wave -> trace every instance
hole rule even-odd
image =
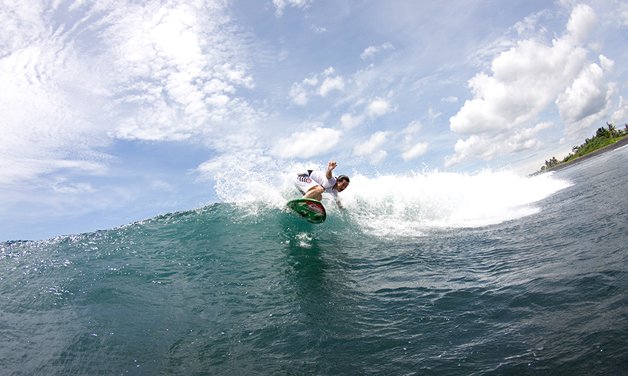
[[[377,236],[414,236],[428,233],[432,229],[463,228],[474,228],[497,224],[538,213],[541,209],[539,201],[573,184],[549,174],[525,177],[510,171],[493,171],[487,170],[476,174],[450,173],[431,171],[421,173],[391,174],[370,177],[357,173],[351,175],[351,185],[340,195],[347,212],[340,210],[328,196],[324,195],[323,202],[328,212],[327,225],[346,226]],[[306,170],[303,165],[292,165],[289,171],[276,171],[260,173],[258,169],[249,170],[239,167],[225,173],[216,185],[216,189],[223,202],[232,203],[239,207],[243,216],[258,216],[267,211],[284,210],[286,200],[300,196],[293,184],[294,171]]]
[[[166,214],[109,230],[88,234],[66,236],[50,239],[54,243],[65,240],[90,238],[100,233],[116,234],[132,238],[138,232],[159,233],[170,232],[205,238],[216,229],[231,225],[234,233],[248,231],[262,236],[267,232],[283,233],[287,241],[297,241],[304,244],[313,236],[319,238],[329,231],[341,236],[415,237],[429,235],[435,230],[440,230],[482,227],[519,219],[542,211],[541,200],[573,184],[569,181],[557,178],[551,173],[524,178],[510,171],[485,171],[475,174],[446,173],[435,171],[420,173],[390,174],[371,177],[356,173],[352,174],[350,187],[339,196],[347,210],[340,210],[326,194],[322,199],[328,213],[326,223],[314,225],[292,215],[285,205],[286,201],[301,196],[293,184],[294,171],[300,171],[301,165],[296,165],[288,171],[259,174],[243,169],[231,169],[215,186],[222,201],[202,208]]]

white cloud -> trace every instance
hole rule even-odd
[[[328,67],[330,68],[325,69],[322,74],[327,77],[335,73],[335,69],[332,67]]]
[[[422,125],[420,121],[415,121],[417,120],[413,121],[405,128],[405,129],[400,132],[402,134],[411,134],[416,133],[421,129]]]
[[[450,166],[463,160],[480,159],[486,160],[527,149],[537,144],[535,139],[523,140],[527,136],[532,137],[532,132],[521,131],[516,129],[528,125],[553,103],[557,105],[562,119],[566,122],[565,132],[570,133],[583,127],[583,118],[590,122],[594,115],[605,112],[614,85],[605,85],[601,69],[597,64],[586,63],[587,51],[582,45],[598,19],[590,6],[578,4],[573,10],[564,35],[552,41],[551,46],[534,38],[523,40],[494,59],[491,66],[492,76],[481,72],[468,81],[474,98],[466,101],[457,114],[450,118],[450,129],[459,134],[472,136],[465,141],[459,140],[455,148],[457,154],[446,158],[446,165]],[[603,65],[610,66],[610,60],[600,57]],[[529,26],[520,25],[523,30]]]
[[[381,47],[370,46],[366,48],[360,56],[362,60],[371,59],[372,59],[376,53],[380,51],[382,49],[394,49],[394,47],[391,43],[387,42],[388,43],[384,43]]]
[[[413,141],[415,135],[419,132],[422,127],[421,121],[412,121],[406,128],[399,133],[399,135],[405,135],[404,140],[405,145],[403,149],[404,150],[401,155],[402,159],[407,162],[420,156],[426,154],[429,147],[429,142],[421,142],[417,143]]]
[[[112,158],[96,150],[109,144],[105,129],[94,122],[102,116],[102,110],[93,104],[99,102],[98,91],[102,90],[101,83],[92,68],[81,63],[81,56],[68,40],[69,36],[46,27],[46,19],[42,17],[43,10],[34,5],[17,2],[4,5],[7,12],[1,12],[0,18],[7,27],[0,37],[0,42],[5,49],[0,61],[0,110],[2,117],[0,124],[0,184],[9,184],[32,180],[41,175],[63,170],[76,173],[100,174],[107,169],[106,164]],[[10,19],[3,19],[10,13]],[[86,88],[86,83],[92,84]]]
[[[283,158],[307,158],[327,152],[338,143],[343,132],[341,131],[329,128],[315,127],[317,128],[307,131],[294,133],[289,137],[278,140],[270,154]]]
[[[46,10],[47,6],[44,2],[16,2],[3,2],[2,12],[0,12],[0,21],[3,26],[3,31],[0,35],[0,41],[3,51],[14,51],[26,47],[31,44],[33,36],[38,36],[46,38],[47,33],[45,21],[40,15]]]
[[[363,59],[372,58],[378,50],[379,49],[373,46],[368,46],[360,56]]]
[[[428,118],[429,118],[431,122],[433,122],[443,113],[441,112],[436,112],[430,107],[428,110]]]
[[[370,158],[369,163],[373,165],[377,165],[381,163],[387,156],[387,152],[383,150],[379,150],[378,152],[372,154]]]
[[[457,97],[453,96],[448,96],[450,97],[443,98],[442,97],[441,102],[453,103],[457,103],[459,99]]]
[[[556,103],[562,120],[569,125],[577,122],[604,109],[606,105],[607,89],[603,75],[603,70],[596,64],[590,64],[587,68],[583,69],[578,76],[565,91],[557,96]],[[568,129],[566,133],[570,133]]]
[[[515,24],[514,28],[517,32],[517,34],[521,36],[528,32],[533,31],[535,28],[539,18],[544,15],[545,11],[540,12],[524,18],[524,20],[519,22]]]
[[[380,97],[374,98],[376,99],[371,100],[366,110],[369,116],[375,117],[376,116],[381,116],[396,110],[396,108],[392,106],[389,101]]]
[[[571,40],[573,44],[579,44],[586,40],[590,31],[591,31],[598,21],[596,14],[590,6],[583,4],[577,4],[573,10],[570,18],[567,24],[568,36]]]
[[[52,183],[51,188],[54,192],[58,193],[67,194],[75,194],[92,193],[97,191],[91,184],[87,183],[76,183],[68,182],[66,178],[59,178],[54,182]]]
[[[318,92],[320,96],[325,97],[330,91],[337,90],[341,91],[344,90],[344,80],[340,75],[335,77],[327,77],[323,82],[319,88]]]
[[[368,155],[373,153],[384,144],[388,141],[387,137],[391,132],[384,131],[380,131],[373,134],[369,139],[369,140],[361,144],[355,146],[354,151],[354,155],[361,156]]]
[[[117,139],[172,141],[193,139],[224,148],[227,137],[219,139],[214,135],[226,127],[235,134],[243,133],[264,114],[255,111],[241,95],[240,91],[253,89],[255,84],[248,70],[239,34],[225,11],[225,4],[218,2],[202,2],[172,1],[165,4],[158,1],[146,1],[141,4],[131,1],[99,2],[67,7],[55,3],[44,9],[33,3],[6,4],[0,16],[5,31],[0,36],[0,42],[5,52],[0,59],[0,107],[4,120],[0,125],[3,143],[0,159],[0,174],[4,182],[29,179],[63,170],[87,174],[103,174],[113,158],[99,151]],[[232,146],[241,142],[234,139]]]
[[[327,30],[326,28],[317,26],[313,24],[310,28],[312,30],[317,34],[323,34],[323,33],[327,32]]]
[[[367,117],[374,118],[397,110],[397,106],[392,106],[388,99],[377,97],[374,99],[370,100],[363,110],[363,113],[356,115],[350,113],[346,113],[341,116],[340,123],[344,129],[351,129],[360,125],[365,121]],[[363,106],[367,100],[363,99],[360,99],[353,105],[356,107]],[[388,93],[389,98],[392,93]]]
[[[311,78],[307,78],[302,81],[302,83],[294,83],[291,88],[289,93],[289,97],[291,98],[293,103],[299,105],[306,105],[309,99],[309,92],[307,88],[308,86],[312,86],[317,85],[318,81],[319,80],[315,77]]]
[[[628,123],[628,100],[624,99],[622,95],[619,98],[619,103],[616,110],[614,112],[611,117],[611,123],[616,125],[620,125],[623,123]]]
[[[610,59],[603,55],[599,55],[601,66],[605,71],[612,71],[614,66],[614,61]]]
[[[465,160],[474,160],[481,159],[489,161],[499,156],[530,149],[541,145],[541,141],[534,138],[539,132],[553,125],[552,123],[544,122],[537,125],[531,128],[519,129],[513,134],[500,133],[500,134],[482,136],[474,135],[465,140],[458,140],[454,149],[456,154],[445,157],[445,167],[450,167]]]
[[[619,20],[622,24],[628,26],[628,3],[624,2],[619,2],[617,10],[615,13]]]
[[[110,89],[118,99],[119,127],[111,134],[122,139],[156,140],[181,140],[196,137],[211,139],[212,124],[228,122],[240,126],[254,122],[258,117],[249,104],[236,94],[240,88],[251,89],[255,86],[246,64],[240,62],[239,48],[241,44],[236,33],[229,31],[231,21],[224,13],[224,8],[217,3],[191,4],[182,1],[169,3],[166,7],[160,3],[150,3],[142,7],[129,4],[125,7],[110,10],[113,23],[102,32],[110,52],[105,56],[107,62],[115,71],[120,72]]]
[[[458,113],[450,119],[450,127],[452,131],[462,134],[472,134],[505,130],[517,127],[533,119],[553,101],[559,91],[563,89],[576,76],[586,59],[586,49],[568,44],[563,40],[555,40],[551,47],[532,40],[524,40],[494,60],[492,66],[493,76],[491,77],[483,73],[478,74],[469,81],[469,85],[474,95],[474,100],[467,100]]]
[[[379,148],[388,143],[388,136],[392,133],[387,131],[380,131],[375,133],[365,142],[354,147],[354,155],[359,156],[369,156],[369,163],[375,165],[380,164],[388,155],[386,151]]]
[[[294,83],[291,88],[289,93],[292,103],[303,106],[307,104],[312,95],[318,95],[325,98],[331,91],[343,91],[345,87],[345,79],[341,76],[334,76],[335,71],[333,67],[329,67],[320,74],[320,76],[324,77],[319,87],[319,74],[313,76],[313,77],[304,79],[301,83]]]
[[[303,9],[309,7],[309,1],[305,0],[272,0],[273,4],[276,8],[275,15],[277,18],[283,16],[285,8],[288,6],[299,8]]]
[[[354,128],[359,125],[364,121],[364,115],[354,116],[352,114],[346,113],[341,116],[341,124],[343,128],[348,129]]]
[[[612,110],[614,98],[618,92],[616,83],[610,82],[603,89],[606,94],[604,101],[601,98],[589,98],[592,100],[586,104],[590,106],[596,106],[595,100],[597,99],[601,100],[599,104],[603,101],[604,103],[597,112],[593,112],[577,121],[573,123],[565,123],[564,132],[570,139],[588,135],[590,128],[596,124],[607,119],[608,115]],[[593,107],[589,107],[589,111],[593,109]]]
[[[423,155],[427,153],[429,145],[429,143],[427,142],[421,142],[423,143],[418,143],[414,145],[402,153],[402,157],[405,162],[409,161]]]

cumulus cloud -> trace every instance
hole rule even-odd
[[[354,155],[361,156],[368,155],[373,153],[384,144],[387,142],[387,137],[392,132],[384,131],[380,131],[375,133],[365,142],[361,144],[355,146],[354,151]]]
[[[345,81],[344,77],[335,75],[335,71],[333,67],[329,67],[321,73],[305,79],[299,83],[294,83],[290,89],[289,96],[294,104],[303,106],[307,104],[312,95],[317,95],[321,97],[326,97],[331,91],[343,91],[345,87]]]
[[[366,111],[368,115],[372,117],[381,116],[391,112],[396,111],[396,107],[392,106],[390,102],[386,99],[378,97],[372,100],[371,100],[368,106]]]
[[[341,120],[340,121],[343,128],[348,129],[354,128],[359,125],[364,121],[364,115],[361,115],[355,116],[351,114],[347,113],[341,116]]]
[[[614,124],[628,123],[628,100],[624,99],[622,95],[619,98],[619,103],[616,110],[614,112],[611,117],[611,123]]]
[[[598,19],[594,11],[590,6],[583,4],[577,4],[572,12],[566,28],[568,32],[567,37],[573,44],[580,44],[586,40],[590,32],[597,23]]]
[[[578,76],[566,90],[558,95],[556,102],[562,120],[568,123],[576,123],[584,118],[600,111],[606,104],[606,86],[603,75],[603,70],[596,64],[590,64],[587,68],[583,69]]]
[[[373,165],[377,165],[381,163],[387,156],[388,154],[387,152],[383,150],[379,150],[379,151],[371,155],[370,160],[369,158],[369,163]]]
[[[369,100],[365,98],[360,98],[353,106],[354,108],[351,113],[346,113],[341,116],[340,123],[344,129],[351,129],[361,125],[364,121],[368,119],[372,120],[380,116],[382,116],[397,110],[397,106],[392,104],[389,99],[382,97],[376,97]],[[389,98],[393,95],[390,91],[386,96]],[[356,111],[356,108],[361,108],[360,111]]]
[[[307,158],[327,152],[335,146],[339,141],[342,134],[342,131],[329,128],[317,127],[308,131],[293,133],[290,137],[279,139],[270,154],[283,158]]]
[[[465,160],[481,159],[488,161],[505,154],[518,152],[539,146],[541,142],[534,138],[539,132],[553,125],[552,123],[546,122],[537,124],[533,127],[518,130],[513,134],[500,133],[485,137],[474,135],[465,140],[458,140],[454,149],[456,154],[445,157],[445,167],[450,167],[459,163]]]
[[[532,39],[519,42],[517,46],[502,54],[492,62],[493,77],[481,73],[469,80],[469,85],[474,95],[474,99],[466,101],[458,113],[450,119],[450,127],[452,131],[462,134],[476,134],[511,129],[533,119],[554,100],[558,92],[564,88],[577,74],[585,61],[587,51],[583,48],[566,43],[565,40],[555,40],[551,47]]]
[[[422,126],[421,121],[412,121],[407,127],[397,134],[404,136],[404,142],[403,151],[401,155],[402,159],[406,162],[414,159],[427,153],[429,146],[429,142],[418,142],[414,141],[415,135],[421,130]]]
[[[380,148],[388,142],[388,136],[393,132],[385,131],[380,131],[375,133],[365,142],[354,147],[354,155],[359,156],[369,156],[369,163],[375,165],[380,163],[386,158],[388,154],[385,150]]]
[[[415,121],[417,120],[413,121],[412,121],[406,128],[399,133],[403,134],[411,134],[419,132],[422,127],[422,125],[420,121]]]
[[[423,155],[427,153],[429,145],[429,143],[427,142],[421,142],[416,144],[415,144],[408,149],[403,152],[402,155],[403,160],[407,162],[418,157]]]
[[[318,84],[318,77],[313,77],[304,79],[301,83],[294,83],[290,89],[289,96],[294,104],[301,105],[306,105],[309,99],[309,92],[308,87],[314,86]]]
[[[379,131],[372,134],[368,140],[354,147],[353,155],[363,157],[368,157],[371,164],[379,164],[388,156],[388,152],[384,148],[389,148],[402,149],[401,158],[407,162],[427,153],[429,146],[429,142],[417,142],[412,140],[421,127],[421,123],[417,121],[412,121],[404,130],[395,133],[390,131]],[[393,141],[400,136],[404,136],[403,147]]]
[[[372,58],[378,50],[379,49],[373,46],[368,46],[360,56],[363,59]]]
[[[584,118],[589,121],[607,109],[613,84],[605,85],[602,69],[598,65],[587,62],[587,50],[582,46],[597,21],[597,17],[591,7],[581,4],[574,7],[564,35],[553,40],[551,46],[534,38],[519,41],[516,45],[493,60],[491,67],[492,75],[479,73],[469,80],[468,84],[473,94],[473,100],[467,100],[457,114],[450,118],[450,129],[456,133],[470,137],[466,140],[459,140],[455,147],[456,155],[446,158],[446,165],[450,166],[464,160],[482,159],[487,160],[534,147],[539,144],[533,137],[537,132],[528,131],[539,126],[520,131],[521,127],[529,126],[539,114],[553,104],[557,105],[561,118],[565,123],[565,133],[570,134],[583,128]],[[609,59],[600,56],[601,64],[608,68],[613,65]],[[525,30],[529,26],[519,25]]]
[[[540,17],[544,16],[547,11],[543,10],[537,13],[530,16],[525,17],[524,20],[519,22],[515,24],[514,28],[519,36],[523,35],[527,32],[533,31],[535,28],[538,21]]]
[[[605,71],[612,71],[614,67],[614,61],[610,59],[603,55],[599,55],[601,66]]]
[[[322,83],[318,90],[318,92],[321,97],[325,97],[330,91],[337,90],[341,91],[344,90],[344,79],[339,76],[334,77],[327,77]]]

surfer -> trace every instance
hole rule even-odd
[[[303,198],[307,198],[322,201],[322,194],[326,192],[332,196],[341,210],[342,209],[346,209],[338,198],[338,194],[346,189],[350,182],[349,176],[341,175],[337,177],[333,177],[332,172],[337,166],[336,162],[330,160],[327,170],[324,172],[313,170],[298,174],[295,184],[300,191],[304,194]]]

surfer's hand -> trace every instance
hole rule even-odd
[[[328,165],[328,168],[326,172],[326,177],[328,180],[332,179],[332,171],[336,166],[336,162],[332,161],[330,161]]]

